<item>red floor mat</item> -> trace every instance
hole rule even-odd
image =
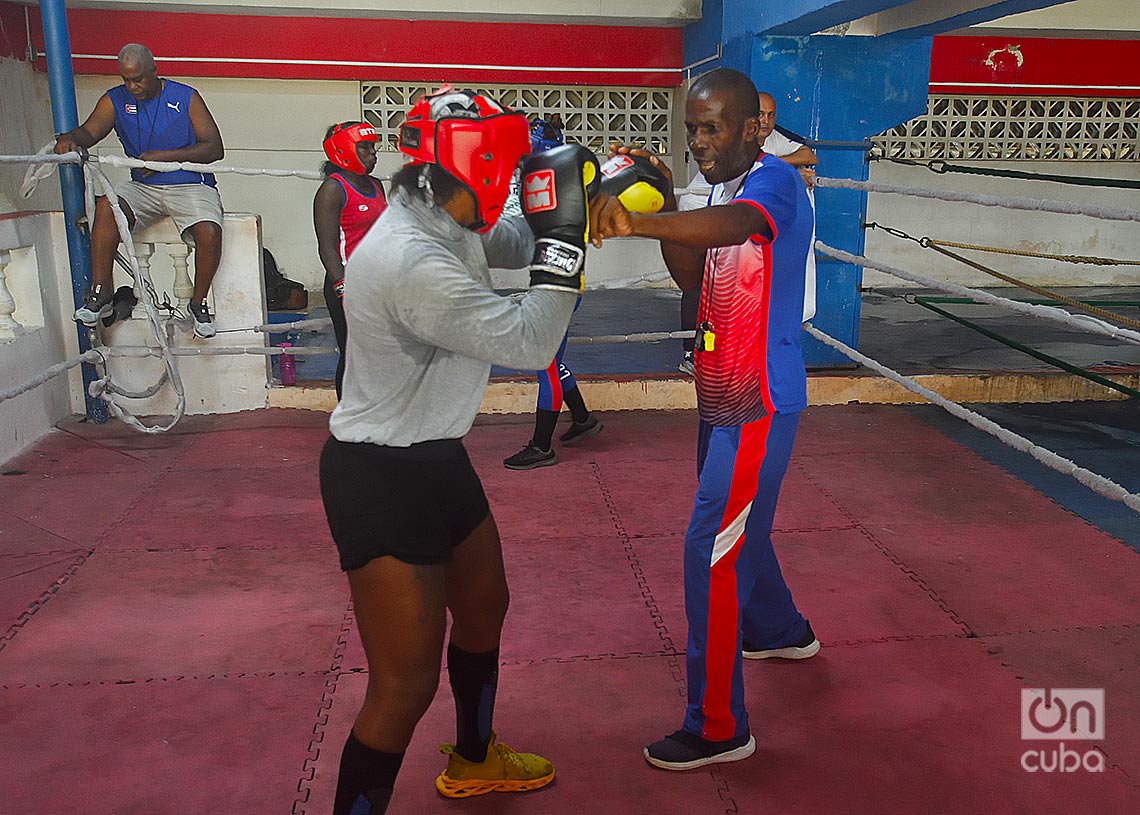
[[[328,670],[347,601],[347,585],[326,552],[296,549],[286,558],[277,551],[241,551],[122,553],[94,554],[0,652],[0,684],[133,680],[261,671],[305,671]]]
[[[460,812],[801,813],[1140,812],[1140,695],[1137,691],[1140,557],[896,407],[850,406],[806,411],[777,515],[775,541],[791,588],[825,644],[819,656],[802,663],[746,663],[746,695],[760,749],[750,761],[689,773],[654,771],[641,758],[641,746],[678,726],[683,708],[685,625],[680,552],[692,498],[695,420],[693,413],[604,414],[604,433],[565,453],[559,466],[516,474],[501,467],[530,434],[530,417],[480,418],[467,443],[501,527],[513,601],[505,633],[497,725],[508,745],[547,753],[560,773],[552,787],[531,794],[445,802],[431,785],[443,762],[435,747],[455,732],[446,678],[409,751],[390,813]],[[368,677],[319,499],[316,463],[328,416],[300,411],[258,411],[233,416],[187,418],[172,435],[144,436],[121,426],[72,423],[17,459],[23,475],[0,476],[0,727],[4,727],[5,805],[14,811],[227,812],[328,812],[339,754]],[[1019,720],[1022,687],[1105,689],[1108,772],[1033,775],[1022,770]]]
[[[4,811],[14,813],[78,812],[123,815],[164,815],[178,813],[289,813],[297,795],[297,778],[312,736],[312,720],[326,677],[282,675],[7,689],[0,693],[0,725],[6,737],[0,741],[0,760],[4,767]]]

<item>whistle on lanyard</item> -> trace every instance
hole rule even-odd
[[[703,321],[698,324],[696,333],[694,346],[695,350],[710,352],[715,349],[715,334],[712,325],[709,321]]]

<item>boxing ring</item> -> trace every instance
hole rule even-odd
[[[480,416],[466,443],[501,529],[513,600],[503,639],[498,729],[550,756],[559,773],[550,788],[511,799],[510,808],[551,814],[583,811],[728,813],[873,812],[1127,812],[1140,806],[1140,700],[1134,688],[1140,661],[1140,532],[1136,459],[1140,436],[1135,398],[1071,408],[1109,439],[1095,455],[1071,440],[1058,451],[941,396],[917,381],[808,327],[810,335],[937,405],[813,405],[804,413],[773,534],[791,586],[824,645],[818,656],[798,664],[746,664],[746,691],[759,747],[753,760],[689,773],[661,773],[644,766],[640,746],[673,724],[685,692],[681,544],[692,500],[696,416],[687,410],[606,412],[606,431],[551,468],[514,474],[499,464],[530,423],[530,416]],[[14,811],[65,809],[82,795],[93,811],[326,812],[331,805],[341,733],[351,726],[368,672],[321,509],[314,462],[327,434],[326,416],[312,411],[268,410],[220,416],[184,416],[160,433],[69,420],[3,467],[0,549],[0,717],[9,736],[0,748]],[[442,801],[431,784],[453,726],[448,694],[441,693],[417,729],[389,812],[501,812],[501,800]],[[1105,319],[959,287],[817,243],[817,252],[899,276],[927,288],[1130,347],[1140,343],[1140,332]],[[1103,689],[1103,739],[1023,740],[1022,690],[1042,687]],[[158,353],[174,385],[182,347],[101,348],[84,359]],[[580,345],[613,344],[612,353],[680,332],[579,336]],[[1118,524],[1113,535],[1084,519],[1091,501]],[[4,401],[60,372],[53,369],[0,394]],[[253,327],[262,332],[311,328],[303,322]]]

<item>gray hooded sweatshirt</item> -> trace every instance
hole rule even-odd
[[[522,268],[530,262],[535,238],[523,218],[504,217],[482,236],[458,225],[446,211],[399,189],[387,208],[355,250],[346,266],[345,307],[348,335],[342,399],[330,418],[330,431],[340,441],[403,447],[425,441],[463,437],[473,425],[493,364],[523,370],[542,370],[551,363],[566,330],[578,296],[572,291],[532,290],[520,297],[499,296],[491,287],[490,268]]]

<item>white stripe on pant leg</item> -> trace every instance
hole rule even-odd
[[[731,550],[735,543],[741,538],[752,507],[751,500],[738,515],[725,529],[718,533],[714,540],[710,565],[714,565]]]

